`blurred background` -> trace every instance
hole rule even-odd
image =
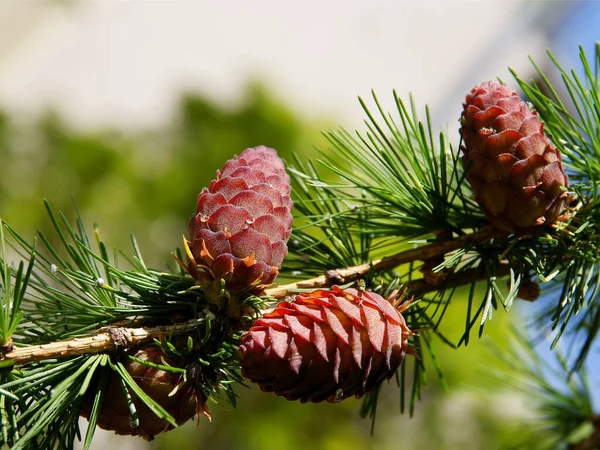
[[[330,127],[360,128],[363,115],[356,96],[368,97],[373,88],[387,109],[392,109],[392,89],[405,98],[412,92],[418,105],[430,105],[434,122],[456,138],[463,96],[478,82],[499,77],[515,88],[507,68],[514,67],[524,79],[534,75],[528,56],[547,69],[546,47],[567,67],[577,66],[577,44],[584,44],[590,55],[600,34],[600,2],[446,1],[339,0],[298,2],[225,0],[217,2],[192,0],[1,0],[0,5],[0,216],[25,236],[33,236],[36,229],[48,229],[42,197],[72,218],[76,202],[89,226],[96,221],[106,241],[127,250],[130,233],[135,233],[147,261],[157,268],[171,264],[170,251],[180,244],[200,189],[210,181],[224,161],[248,147],[262,144],[276,148],[289,161],[295,151],[304,159],[327,147],[319,131]],[[203,419],[157,438],[153,443],[99,432],[93,448],[147,449],[200,448],[253,450],[284,449],[505,449],[512,448],[517,434],[523,439],[523,425],[537,414],[522,395],[488,375],[496,363],[484,346],[474,342],[467,348],[438,351],[449,389],[445,392],[434,375],[412,419],[398,412],[398,390],[392,383],[384,389],[373,437],[370,421],[358,418],[359,401],[350,400],[338,405],[302,405],[240,387],[239,407],[231,412],[214,405],[212,424]],[[486,332],[502,344],[508,325],[520,316],[498,312]],[[464,318],[459,311],[447,322],[449,337],[458,339]],[[539,437],[531,430],[532,443]]]

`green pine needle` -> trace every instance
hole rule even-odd
[[[561,351],[557,349],[554,353],[554,360],[541,356],[533,342],[515,328],[512,332],[509,341],[511,349],[501,349],[495,345],[491,346],[497,358],[503,362],[503,368],[494,374],[502,385],[515,388],[525,396],[527,402],[537,413],[537,417],[514,426],[521,429],[522,443],[515,443],[515,448],[532,448],[533,443],[538,450],[565,448],[569,444],[581,439],[580,432],[583,426],[590,423],[594,416],[591,388],[585,367],[575,373],[571,373],[570,365]],[[542,436],[535,443],[527,441],[528,436]],[[486,367],[486,374],[490,372]]]

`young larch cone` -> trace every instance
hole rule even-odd
[[[489,81],[477,86],[467,95],[462,116],[463,162],[467,172],[467,178],[475,191],[475,197],[492,225],[499,229],[511,232],[527,232],[540,225],[553,223],[564,209],[567,195],[568,178],[562,167],[560,152],[544,133],[544,128],[536,112],[513,91],[505,86]]]
[[[260,290],[264,286],[272,283],[287,252],[287,241],[291,233],[292,219],[291,211],[292,207],[290,179],[281,160],[274,149],[261,146],[247,149],[226,163],[213,182],[199,194],[196,214],[189,220],[190,239],[187,243],[189,262],[188,270],[193,277],[204,283],[225,280],[228,291],[237,291],[252,287]]]
[[[292,302],[280,302],[274,310],[256,321],[249,331],[241,337],[240,356],[243,376],[257,383],[263,391],[273,392],[290,400],[298,400],[302,402],[339,401],[354,395],[359,397],[377,387],[382,381],[391,377],[399,367],[408,348],[408,338],[411,334],[401,313],[387,300],[372,292],[349,289],[343,290],[335,286],[330,290],[321,290],[300,294]]]
[[[168,412],[175,420],[179,426],[200,413],[210,418],[206,404],[207,397],[189,382],[185,382],[182,373],[174,373],[159,369],[150,367],[133,360],[127,359],[124,363],[125,368],[141,389]],[[130,396],[135,406],[139,423],[137,427],[132,427],[132,416],[118,374],[112,372],[102,399],[97,425],[102,429],[111,430],[120,435],[142,436],[150,441],[155,435],[173,428],[167,421],[156,416],[133,392]],[[176,360],[157,346],[145,346],[130,353],[138,359],[161,365],[169,364],[175,366]],[[90,393],[84,400],[81,415],[88,418],[91,412],[95,392],[90,388]]]

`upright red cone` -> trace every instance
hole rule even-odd
[[[293,205],[290,196],[290,180],[283,163],[274,149],[262,146],[244,150],[240,155],[228,161],[207,188],[203,189],[198,198],[197,213],[189,220],[190,238],[188,242],[189,273],[203,284],[225,280],[228,291],[233,292],[250,288],[261,290],[263,286],[272,283],[287,252],[286,244],[291,232],[292,219],[291,210]]]
[[[302,402],[339,401],[354,395],[359,397],[376,388],[382,381],[391,377],[399,367],[408,348],[407,340],[411,334],[401,313],[379,295],[371,292],[334,287],[330,290],[318,290],[300,295],[290,302],[280,302],[273,311],[260,318],[242,338],[240,348],[242,375],[257,383],[263,391],[273,392],[290,400],[298,400]]]
[[[553,223],[564,209],[567,194],[568,178],[563,169],[560,152],[544,133],[544,128],[536,112],[531,110],[529,105],[520,99],[517,93],[502,85],[494,82],[485,82],[475,88],[467,95],[462,115],[463,161],[467,171],[467,178],[474,190],[476,199],[484,211],[490,223],[499,229],[511,232],[527,232],[539,226]]]

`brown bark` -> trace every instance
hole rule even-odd
[[[413,280],[405,284],[405,286],[409,295],[419,296],[427,293],[442,289],[447,289],[462,286],[470,283],[475,280],[483,280],[489,278],[482,268],[472,268],[474,269],[465,270],[457,274],[453,274],[448,276],[446,281],[438,285],[432,285],[423,279]],[[509,275],[510,271],[508,264],[500,264],[496,270],[496,277],[500,278]]]
[[[197,326],[199,322],[195,321],[166,326],[129,328],[123,327],[113,327],[107,328],[92,336],[74,338],[70,340],[60,341],[40,345],[17,348],[5,353],[0,360],[3,364],[23,365],[31,362],[85,354],[92,354],[130,348],[159,339],[191,330]]]
[[[358,280],[371,272],[377,272],[393,268],[401,264],[416,261],[425,261],[463,247],[467,244],[475,242],[483,242],[505,234],[490,227],[486,227],[474,233],[462,236],[452,240],[438,241],[413,249],[407,250],[385,258],[368,263],[341,269],[330,270],[325,274],[314,278],[272,288],[266,290],[266,295],[278,299],[283,298],[299,289],[314,289],[347,283]]]

